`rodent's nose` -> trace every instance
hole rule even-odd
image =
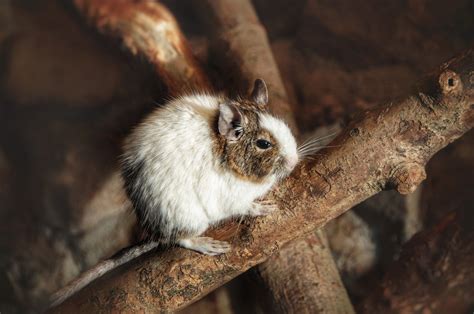
[[[286,166],[287,170],[292,171],[298,162],[298,156],[294,156],[286,158]]]

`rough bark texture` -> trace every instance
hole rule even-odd
[[[474,274],[471,269],[474,264],[474,234],[471,223],[472,217],[466,221],[466,217],[456,217],[457,211],[445,216],[436,226],[417,234],[408,242],[404,246],[399,260],[394,262],[381,282],[374,286],[372,294],[362,302],[358,308],[359,313],[470,313],[474,307]]]
[[[142,0],[132,2],[125,0],[107,0],[103,1],[91,0],[75,0],[74,2],[79,11],[102,33],[107,36],[119,38],[132,54],[145,57],[155,69],[171,95],[177,95],[187,90],[191,90],[197,86],[204,90],[210,88],[210,84],[193,57],[190,49],[173,16],[164,6],[157,2]]]
[[[346,292],[330,250],[326,235],[322,229],[306,237],[291,242],[258,267],[259,274],[264,281],[270,295],[269,313],[355,313]]]
[[[436,152],[468,131],[474,125],[474,51],[469,51],[444,65],[426,80],[426,84],[406,99],[365,112],[348,126],[332,143],[333,147],[325,150],[315,159],[301,163],[290,178],[284,181],[268,196],[278,203],[280,211],[268,217],[247,221],[234,237],[230,237],[233,247],[232,252],[218,258],[201,255],[178,248],[164,252],[158,252],[123,268],[91,285],[53,311],[66,313],[71,311],[94,312],[106,308],[110,311],[176,310],[187,305],[251,267],[265,260],[283,245],[322,226],[354,205],[385,188],[393,187],[402,193],[413,191],[424,178],[424,165]]]

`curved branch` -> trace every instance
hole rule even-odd
[[[281,210],[271,216],[246,221],[234,237],[223,231],[225,227],[210,232],[217,238],[231,240],[234,249],[224,256],[216,257],[205,256],[179,248],[151,254],[148,258],[138,260],[95,282],[52,311],[57,312],[95,312],[105,308],[111,311],[146,311],[177,310],[196,300],[255,265],[265,261],[269,256],[291,240],[313,231],[358,203],[385,188],[394,187],[401,191],[410,190],[424,177],[417,170],[413,178],[411,169],[422,169],[428,160],[438,151],[470,129],[474,123],[474,51],[471,50],[446,64],[428,79],[423,87],[404,100],[365,112],[345,129],[332,143],[332,147],[325,150],[313,160],[304,162],[267,197],[276,201]]]
[[[103,34],[121,40],[131,54],[145,57],[155,69],[172,96],[179,94],[188,89],[198,86],[202,89],[210,89],[210,83],[198,65],[174,17],[163,5],[155,1],[140,0],[136,1],[112,0],[74,0],[75,6],[86,19],[91,24]]]

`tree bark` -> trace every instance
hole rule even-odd
[[[233,248],[230,253],[216,258],[202,255],[179,248],[154,253],[145,259],[140,259],[95,282],[51,312],[95,312],[105,309],[109,311],[145,311],[176,310],[189,304],[253,266],[263,262],[289,241],[312,232],[358,203],[385,188],[395,188],[401,193],[411,193],[425,177],[424,165],[435,153],[468,131],[474,124],[474,51],[471,50],[447,63],[427,79],[425,83],[406,99],[364,112],[345,129],[332,143],[333,147],[323,150],[314,159],[301,162],[290,177],[285,180],[267,196],[279,205],[280,211],[267,217],[245,221],[236,235],[229,235],[218,238],[232,241]],[[217,236],[223,233],[223,227],[209,233]]]
[[[258,272],[269,292],[271,302],[268,306],[270,313],[355,313],[341,279],[330,250],[326,235],[323,230],[319,230],[304,238],[292,241],[258,267]]]

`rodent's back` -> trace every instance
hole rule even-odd
[[[174,153],[178,151],[184,151],[195,148],[189,144],[193,141],[203,141],[208,142],[211,137],[211,128],[212,120],[217,115],[219,98],[206,95],[197,95],[193,96],[187,96],[178,98],[170,102],[163,107],[158,108],[147,117],[141,124],[136,127],[125,141],[124,150],[124,159],[131,157],[132,160],[138,157],[143,160],[148,157],[150,153],[166,152],[170,153]]]
[[[184,225],[190,231],[200,229],[207,217],[200,217],[199,209],[191,206],[199,203],[194,192],[194,178],[199,178],[215,166],[216,159],[212,154],[212,124],[217,114],[219,98],[205,95],[195,95],[179,98],[154,111],[140,125],[136,127],[126,141],[122,161],[122,170],[128,195],[134,205],[134,209],[143,228],[158,237],[172,242],[174,237],[182,236]],[[192,204],[188,208],[182,208],[182,204]]]

